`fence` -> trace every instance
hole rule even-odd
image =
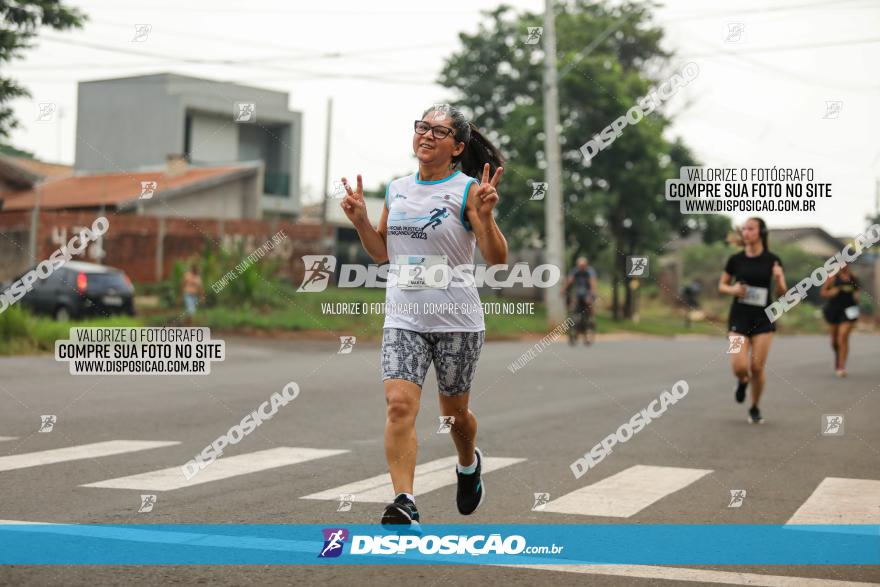
[[[200,254],[206,244],[234,251],[240,245],[245,255],[252,253],[281,229],[289,237],[272,250],[269,257],[282,259],[280,276],[297,283],[302,281],[304,270],[300,257],[307,254],[318,254],[328,252],[321,242],[334,233],[329,227],[322,240],[321,225],[313,223],[297,223],[280,220],[230,220],[123,215],[110,212],[105,214],[109,220],[109,231],[82,254],[74,259],[102,264],[123,269],[134,282],[155,283],[169,276],[175,261]],[[0,213],[0,281],[15,277],[32,266],[31,247],[32,214],[28,211]],[[36,262],[47,259],[51,253],[67,242],[84,227],[89,227],[100,214],[93,212],[64,212],[40,211],[36,237]]]

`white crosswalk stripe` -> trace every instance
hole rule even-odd
[[[636,465],[612,476],[564,495],[547,503],[541,511],[565,514],[612,517],[630,517],[663,498],[686,487],[713,471],[705,469]]]
[[[337,455],[350,452],[346,450],[288,447],[278,447],[229,457],[221,457],[197,473],[193,478],[186,479],[181,465],[154,471],[87,484],[82,487],[169,491],[220,480]]]
[[[0,471],[6,471],[59,463],[121,454],[181,444],[176,441],[148,441],[114,440],[88,444],[0,457]]]
[[[880,524],[880,481],[829,477],[823,480],[789,520],[786,524]]]
[[[388,472],[379,475],[324,491],[304,496],[301,499],[328,500],[338,500],[341,495],[354,495],[355,502],[384,503],[389,501],[395,496]],[[456,483],[455,466],[457,462],[457,456],[438,459],[419,465],[415,468],[414,488],[418,496]],[[525,461],[526,459],[519,458],[485,457],[482,466],[482,475]]]
[[[629,518],[668,496],[684,489],[711,473],[711,469],[636,465],[616,474],[551,500],[540,511],[579,516]],[[81,487],[163,491],[170,491],[343,454],[349,450],[293,447],[277,447],[266,450],[219,458],[187,481],[180,465],[86,484]],[[790,525],[831,524],[880,524],[880,480],[829,477],[823,479],[786,523]],[[113,440],[0,457],[0,472],[110,456],[178,445],[180,441]],[[394,495],[389,474],[385,473],[306,495],[300,499],[336,501],[343,495],[353,495],[356,502],[385,503]],[[450,456],[417,465],[415,472],[415,490],[420,495],[456,484],[454,469],[458,457]],[[528,460],[524,458],[485,457],[482,472],[487,474]],[[14,440],[18,437],[0,436],[0,442]]]

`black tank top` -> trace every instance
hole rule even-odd
[[[829,305],[836,308],[846,308],[857,304],[853,294],[859,287],[858,280],[850,273],[850,280],[844,280],[838,273],[835,278],[833,286],[839,288],[840,292],[829,300]]]

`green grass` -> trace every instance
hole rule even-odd
[[[824,333],[829,329],[823,318],[821,312],[821,308],[807,303],[800,303],[792,309],[785,313],[777,322],[778,332],[782,334],[819,334]]]
[[[358,333],[366,338],[380,336],[385,314],[362,313],[364,305],[369,308],[371,304],[383,304],[385,300],[385,291],[381,289],[346,289],[328,288],[325,292],[292,294],[283,308],[254,308],[243,310],[238,308],[220,307],[200,309],[194,322],[218,331],[333,331],[350,334]],[[534,304],[535,315],[523,315],[487,314],[485,318],[487,328],[495,337],[502,338],[518,337],[530,333],[545,333],[550,330],[546,325],[546,314],[542,304]],[[327,313],[322,305],[337,303],[360,304],[361,311],[354,314],[337,314]],[[169,324],[180,312],[158,313],[149,317],[150,325]],[[488,298],[484,302],[497,300]],[[511,301],[498,299],[502,303]]]
[[[384,314],[338,314],[325,313],[321,305],[334,303],[383,304],[386,292],[381,289],[346,289],[328,288],[324,293],[295,293],[289,296],[281,308],[244,308],[219,307],[200,309],[195,322],[218,331],[248,333],[255,331],[271,332],[333,332],[341,334],[354,334],[368,338],[380,337]],[[597,330],[602,334],[626,332],[660,336],[695,334],[715,336],[726,336],[728,299],[712,298],[702,301],[708,318],[686,326],[683,310],[675,308],[654,296],[643,295],[639,303],[639,322],[612,320],[606,303],[602,302],[597,319]],[[485,314],[487,332],[491,338],[516,338],[526,335],[546,335],[554,327],[547,324],[545,305],[536,301],[533,314]],[[781,319],[781,331],[786,333],[823,332],[824,327],[813,306],[801,305]],[[155,325],[169,324],[179,313],[179,309],[168,313],[159,313],[148,318],[149,323]],[[515,300],[485,296],[482,302],[523,303]],[[606,288],[600,294],[603,300],[610,300],[610,291]]]
[[[201,308],[193,324],[210,327],[213,331],[243,334],[263,333],[268,336],[290,332],[351,334],[368,339],[380,337],[384,319],[384,314],[328,314],[323,311],[322,304],[342,303],[383,304],[386,292],[381,289],[329,289],[321,293],[289,293],[279,306],[258,308],[245,306]],[[0,314],[0,355],[7,355],[54,351],[54,341],[68,339],[70,326],[174,326],[181,313],[177,308],[135,318],[124,317],[63,323],[31,315],[17,305]],[[604,302],[611,297],[607,287],[599,292],[603,302],[596,320],[599,333],[632,333],[660,336],[695,334],[726,336],[728,299],[710,298],[703,300],[703,308],[709,318],[686,327],[682,310],[673,308],[655,296],[644,291],[639,303],[639,322],[613,321]],[[547,323],[544,303],[534,303],[534,314],[486,314],[485,319],[488,336],[492,339],[518,338],[529,335],[544,336],[554,328]],[[781,334],[824,333],[826,328],[817,307],[804,303],[787,312],[778,323]],[[508,299],[486,296],[482,302],[527,303]]]
[[[34,316],[18,306],[13,306],[0,314],[0,355],[8,355],[25,354],[49,351],[54,351],[55,340],[69,340],[69,328],[74,327],[134,327],[143,325],[138,319],[127,317],[117,317],[64,323],[55,321],[49,318]]]

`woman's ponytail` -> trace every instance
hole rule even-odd
[[[504,164],[505,160],[499,149],[486,138],[472,122],[468,121],[460,110],[448,104],[440,104],[429,108],[423,113],[423,117],[432,111],[449,117],[455,132],[454,137],[456,141],[464,143],[464,151],[452,159],[453,166],[459,166],[462,172],[470,177],[481,178],[484,166],[488,162],[490,166],[490,177],[494,174],[496,169]]]
[[[485,164],[490,163],[490,178],[494,175],[496,169],[504,164],[504,158],[500,151],[484,136],[472,122],[468,122],[469,138],[462,153],[453,159],[453,163],[460,164],[463,174],[480,179]]]

